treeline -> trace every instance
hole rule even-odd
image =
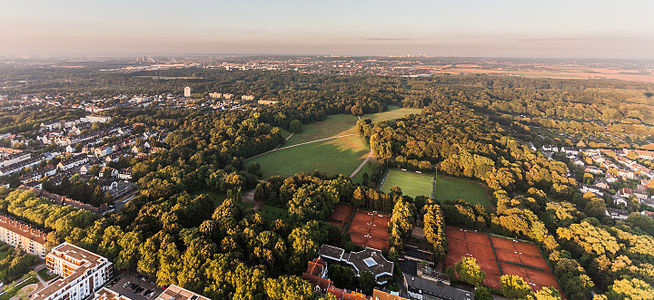
[[[40,261],[36,257],[28,254],[17,248],[13,248],[5,244],[0,243],[0,253],[6,254],[0,261],[0,282],[8,284],[19,278],[31,270],[31,266]]]
[[[98,207],[99,207],[103,204],[108,204],[112,202],[112,198],[110,194],[102,189],[95,180],[88,182],[81,180],[79,175],[75,175],[69,179],[66,175],[58,185],[46,180],[43,183],[43,189],[49,192],[70,197],[72,199]]]

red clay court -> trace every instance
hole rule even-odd
[[[338,226],[343,230],[345,226],[350,220],[355,208],[351,205],[350,205],[340,203],[335,206],[328,222],[333,225]]]
[[[360,211],[356,211],[348,228],[348,232],[353,243],[363,247],[369,247],[381,250],[384,248],[389,249],[389,239],[388,226],[390,219],[390,215],[381,214],[376,212]]]
[[[448,253],[445,259],[445,266],[452,266],[464,256],[475,257],[479,265],[486,274],[484,285],[497,289],[501,288],[500,281],[500,276],[504,274],[518,275],[522,277],[531,285],[534,290],[538,290],[545,286],[552,286],[562,291],[546,261],[536,245],[501,237],[494,236],[469,230],[447,226],[446,231],[448,242]]]

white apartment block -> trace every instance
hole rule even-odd
[[[0,215],[0,241],[1,241],[13,247],[21,249],[27,253],[38,257],[42,259],[45,258],[47,251],[45,245],[47,237],[47,233],[27,224],[18,221],[2,215]]]
[[[34,294],[33,299],[52,300],[58,299],[75,300],[82,300],[92,295],[104,285],[110,277],[112,272],[112,263],[106,258],[71,244],[67,243],[62,243],[54,248],[46,257],[46,267],[53,272],[61,276],[62,278]]]

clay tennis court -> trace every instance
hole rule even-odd
[[[363,247],[369,247],[381,250],[385,248],[388,249],[389,245],[388,238],[389,240],[388,225],[390,219],[390,215],[381,214],[376,212],[360,211],[356,211],[348,228],[348,232],[353,243]]]
[[[445,259],[445,267],[452,266],[464,256],[475,257],[482,270],[487,274],[483,283],[486,286],[497,289],[501,289],[500,280],[501,275],[508,274],[521,276],[531,285],[534,290],[538,290],[546,286],[552,286],[561,291],[560,287],[546,261],[542,256],[537,246],[533,244],[496,236],[489,236],[488,234],[454,227],[446,226],[446,232],[448,243],[448,253]]]
[[[343,230],[348,222],[349,222],[355,209],[354,206],[340,203],[335,206],[328,222],[333,225],[340,227]]]

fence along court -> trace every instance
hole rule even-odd
[[[542,254],[536,245],[507,238],[454,227],[446,226],[446,232],[448,243],[448,253],[445,259],[445,266],[452,266],[466,256],[475,257],[482,270],[487,274],[483,285],[497,289],[501,288],[500,281],[501,275],[508,274],[521,276],[536,290],[546,286],[551,286],[561,291],[560,287]]]

